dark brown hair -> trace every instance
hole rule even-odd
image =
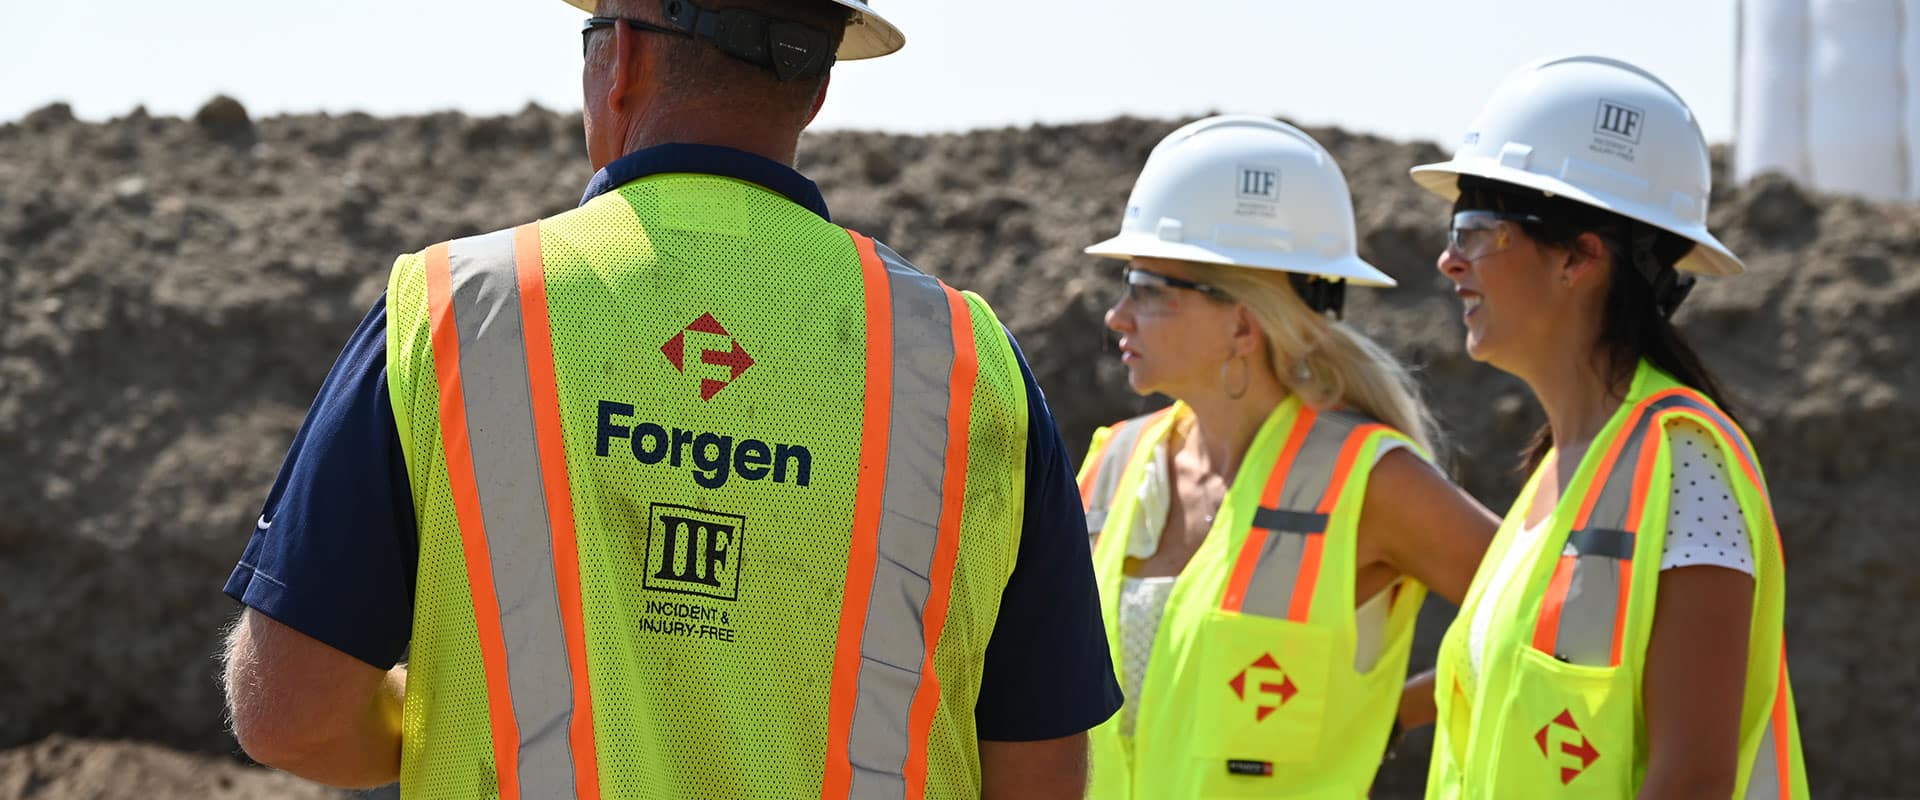
[[[1460,193],[1454,207],[1455,211],[1484,209],[1532,214],[1543,221],[1519,223],[1523,231],[1541,245],[1567,249],[1582,233],[1595,233],[1606,247],[1612,266],[1612,281],[1605,301],[1600,335],[1597,343],[1610,386],[1630,380],[1642,358],[1711,399],[1730,419],[1735,417],[1729,397],[1669,319],[1692,282],[1678,275],[1674,266],[1696,246],[1691,240],[1602,209],[1516,185],[1472,176],[1459,178]],[[1521,471],[1530,472],[1541,463],[1553,443],[1550,426],[1542,425],[1522,454]]]

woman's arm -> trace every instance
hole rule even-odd
[[[1453,604],[1460,605],[1500,521],[1497,516],[1445,477],[1438,469],[1404,448],[1386,454],[1371,472],[1359,524],[1360,565],[1383,561],[1400,573],[1410,575]]]
[[[1639,799],[1731,797],[1737,781],[1739,731],[1745,688],[1753,578],[1737,570],[1710,566],[1671,568],[1660,573],[1655,615],[1643,679],[1644,710],[1649,740],[1649,763]]]

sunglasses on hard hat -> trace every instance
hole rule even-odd
[[[1502,251],[1510,246],[1521,224],[1538,224],[1544,221],[1533,213],[1505,212],[1487,209],[1457,211],[1452,218],[1449,230],[1448,252],[1464,260],[1473,261]]]
[[[1223,290],[1211,285],[1177,278],[1136,268],[1128,268],[1123,272],[1124,298],[1134,304],[1137,313],[1152,314],[1168,311],[1171,305],[1171,290],[1177,289],[1193,291],[1221,300],[1231,301],[1232,297]]]

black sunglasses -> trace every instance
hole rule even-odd
[[[624,24],[630,29],[643,32],[650,32],[691,38],[691,33],[628,18],[595,16],[586,19],[581,30],[583,59],[587,52],[589,35],[598,30]]]

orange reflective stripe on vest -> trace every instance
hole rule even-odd
[[[861,258],[868,301],[868,388],[859,490],[831,691],[822,798],[918,797],[925,792],[927,734],[940,696],[931,660],[942,630],[958,546],[974,378],[978,365],[967,305],[957,292],[910,267],[890,249],[852,233]]]
[[[1319,576],[1324,534],[1331,514],[1347,482],[1356,453],[1369,436],[1386,427],[1345,411],[1318,412],[1304,407],[1265,486],[1248,535],[1237,558],[1222,599],[1222,610],[1307,622]]]
[[[438,245],[428,251],[426,269],[447,459],[468,565],[486,675],[496,763],[502,797],[599,797],[571,502],[559,429],[536,224]]]

